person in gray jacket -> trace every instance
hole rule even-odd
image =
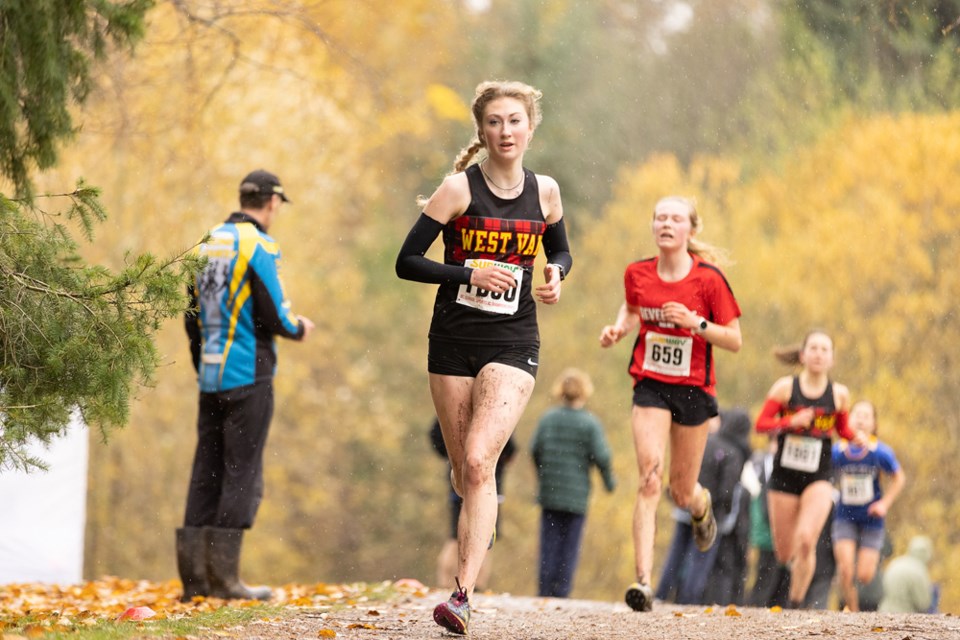
[[[926,536],[914,536],[909,543],[907,553],[895,558],[889,562],[883,576],[883,596],[877,610],[881,612],[908,612],[925,613],[933,610],[934,589],[928,570],[928,564],[932,558],[933,550],[931,539]]]
[[[538,501],[542,509],[540,537],[539,595],[546,597],[567,597],[572,589],[573,577],[577,566],[591,485],[590,470],[594,465],[600,470],[607,491],[613,491],[616,483],[611,464],[611,454],[600,421],[584,407],[593,390],[589,375],[579,370],[571,368],[562,372],[554,384],[553,395],[561,404],[546,412],[541,418],[531,444],[532,456],[536,467],[539,486]]]

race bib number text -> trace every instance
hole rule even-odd
[[[516,286],[504,292],[492,292],[467,284],[460,285],[456,302],[463,305],[489,312],[508,315],[516,314],[519,306],[519,298],[523,273],[523,268],[517,265],[481,259],[469,259],[465,261],[465,266],[476,269],[492,266],[497,266],[511,271],[516,282]]]
[[[665,375],[680,377],[688,377],[690,373],[692,356],[693,338],[689,337],[661,334],[649,330],[645,336],[645,350],[643,366],[644,370],[655,372]]]
[[[808,473],[813,473],[819,469],[823,440],[816,438],[794,435],[787,435],[784,441],[784,448],[780,464],[785,468]]]
[[[874,499],[874,487],[873,476],[869,474],[861,474],[843,473],[840,479],[841,499],[844,504],[855,506],[861,506],[871,503]]]

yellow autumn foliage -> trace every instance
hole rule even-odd
[[[469,107],[459,95],[450,87],[440,84],[434,83],[427,86],[426,98],[436,115],[441,118],[463,122],[471,122],[471,115]]]
[[[434,288],[398,280],[392,271],[396,252],[416,214],[414,196],[434,187],[472,131],[466,104],[476,79],[448,81],[464,46],[452,25],[465,18],[443,0],[405,0],[393,4],[386,20],[377,3],[232,1],[216,3],[159,3],[135,58],[112,61],[99,78],[102,91],[80,114],[84,124],[56,171],[40,177],[40,187],[73,184],[78,175],[103,188],[110,217],[88,254],[92,261],[119,262],[126,251],[173,252],[189,245],[236,206],[237,181],[253,167],[277,171],[294,201],[271,230],[284,251],[284,278],[296,311],[314,318],[318,329],[306,345],[281,343],[276,410],[266,453],[266,496],[244,552],[244,572],[252,582],[341,582],[416,577],[430,584],[447,525],[445,465],[430,449],[427,433],[433,414],[425,380],[426,336]],[[566,210],[575,260],[559,306],[539,309],[543,344],[539,384],[515,436],[521,453],[508,471],[491,587],[521,595],[535,592],[538,519],[534,473],[526,449],[554,376],[574,362],[592,375],[597,390],[589,406],[606,425],[621,486],[610,496],[595,488],[574,595],[616,601],[634,576],[630,524],[637,481],[629,428],[630,384],[626,371],[631,340],[601,351],[597,336],[622,303],[622,272],[629,262],[654,253],[649,226],[655,200],[670,193],[694,196],[705,225],[703,239],[730,252],[725,272],[743,308],[744,349],[738,354],[716,353],[721,405],[757,409],[773,379],[788,372],[769,355],[772,347],[796,342],[813,326],[827,327],[837,343],[836,378],[879,407],[881,436],[895,448],[908,476],[908,489],[891,511],[890,526],[898,552],[914,532],[932,535],[938,555],[932,571],[944,588],[943,609],[960,611],[958,504],[952,489],[960,483],[960,395],[957,388],[960,225],[960,113],[852,117],[775,168],[745,178],[735,157],[696,157],[687,164],[667,153],[623,166],[613,180],[611,201]],[[166,358],[153,387],[140,390],[128,427],[91,453],[86,574],[171,579],[175,574],[173,529],[180,524],[195,439],[196,388],[182,326],[173,321],[158,338]],[[571,134],[558,154],[574,165],[592,138]],[[670,532],[668,506],[664,504],[658,538],[661,560]],[[534,171],[547,160],[535,145],[527,162]],[[559,112],[573,96],[550,96],[551,108]]]
[[[685,169],[667,155],[621,173],[611,204],[575,243],[578,267],[564,290],[565,301],[587,298],[591,302],[547,325],[548,354],[586,367],[600,384],[591,404],[607,425],[618,456],[618,470],[629,480],[621,500],[628,502],[636,481],[628,429],[629,381],[625,372],[630,346],[617,347],[615,355],[594,349],[601,325],[612,320],[622,297],[622,270],[630,260],[653,254],[649,223],[653,203],[664,194],[678,193],[695,197],[705,224],[703,239],[729,249],[732,261],[724,270],[743,308],[744,347],[739,354],[716,353],[721,405],[747,406],[755,415],[771,382],[789,372],[772,358],[772,348],[797,343],[810,328],[825,327],[834,337],[838,354],[834,377],[850,386],[855,399],[871,399],[879,408],[881,437],[895,448],[909,478],[908,487],[888,518],[896,552],[902,552],[911,535],[922,532],[933,536],[938,554],[931,573],[944,585],[944,610],[956,609],[960,593],[951,579],[958,567],[956,519],[960,506],[950,488],[960,481],[954,461],[960,454],[959,409],[956,375],[960,342],[953,327],[958,316],[960,274],[953,267],[960,251],[960,194],[953,188],[960,171],[960,113],[852,119],[787,161],[783,170],[741,180],[733,163],[715,159],[697,160]],[[616,531],[628,532],[630,516],[623,502],[604,511],[605,525],[591,530],[585,543],[595,559],[614,546]],[[621,582],[629,581],[629,546],[619,549],[615,565]],[[660,529],[658,543],[664,549],[671,528]]]

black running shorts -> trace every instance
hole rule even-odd
[[[643,378],[634,385],[633,404],[639,407],[651,407],[667,409],[671,412],[671,418],[673,422],[683,426],[700,426],[709,419],[718,415],[718,403],[715,397],[698,387],[687,385],[679,385]]]
[[[521,369],[536,378],[539,362],[539,344],[515,345],[489,345],[463,344],[434,340],[430,340],[428,350],[428,371],[433,374],[469,377],[476,377],[484,366],[491,363],[498,363]]]

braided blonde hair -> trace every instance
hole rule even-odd
[[[453,166],[453,172],[460,172],[466,169],[479,151],[485,147],[485,142],[482,135],[482,126],[485,108],[492,101],[500,98],[509,97],[519,101],[524,105],[532,129],[536,129],[542,120],[539,102],[542,96],[542,92],[524,83],[516,81],[486,81],[481,83],[476,87],[474,99],[471,106],[476,131],[475,136],[469,145],[461,150],[456,159]]]
[[[542,115],[539,104],[543,93],[537,89],[524,83],[516,81],[485,81],[476,86],[475,95],[471,106],[475,127],[475,135],[469,145],[461,149],[454,162],[452,170],[448,175],[464,171],[471,163],[480,151],[485,148],[482,133],[483,118],[486,106],[495,99],[506,97],[516,99],[524,105],[532,129],[536,129],[542,120]],[[420,194],[416,200],[418,206],[422,208],[426,206],[429,199]]]

